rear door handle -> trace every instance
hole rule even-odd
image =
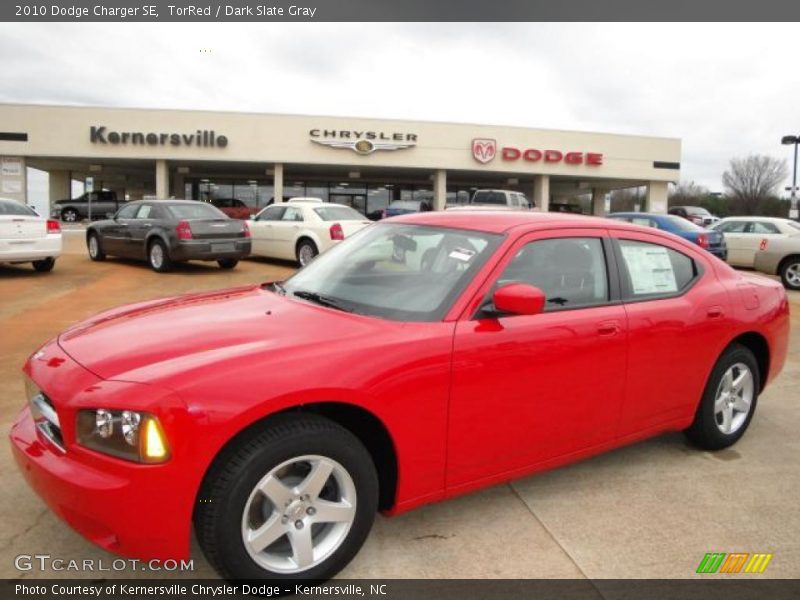
[[[620,328],[618,321],[606,321],[598,324],[597,329],[598,334],[602,336],[612,336],[619,332]]]
[[[707,317],[711,319],[715,319],[720,318],[724,316],[724,312],[721,306],[712,306],[707,309]]]

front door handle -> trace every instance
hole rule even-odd
[[[618,321],[612,321],[600,322],[597,327],[597,331],[599,335],[604,336],[612,336],[619,332],[620,328]]]

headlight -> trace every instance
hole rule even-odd
[[[96,451],[127,460],[144,463],[159,463],[168,460],[169,454],[167,442],[158,419],[149,413],[125,410],[92,409],[79,411],[77,419],[77,439],[79,444]]]

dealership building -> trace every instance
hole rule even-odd
[[[541,210],[561,209],[571,199],[587,195],[594,214],[604,214],[609,191],[626,188],[644,188],[641,210],[666,212],[668,183],[679,179],[681,145],[679,139],[501,126],[322,116],[5,104],[0,104],[0,196],[27,202],[26,166],[49,173],[49,202],[71,197],[73,181],[87,182],[94,190],[107,189],[131,200],[145,197],[237,201],[256,209],[295,196],[310,196],[353,206],[368,216],[377,214],[393,200],[420,199],[430,201],[435,209],[466,201],[476,188],[509,189],[522,192]]]

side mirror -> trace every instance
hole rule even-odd
[[[542,290],[532,285],[519,283],[513,283],[501,287],[496,290],[493,295],[493,302],[496,312],[514,315],[535,315],[543,312],[546,300],[545,295]]]

